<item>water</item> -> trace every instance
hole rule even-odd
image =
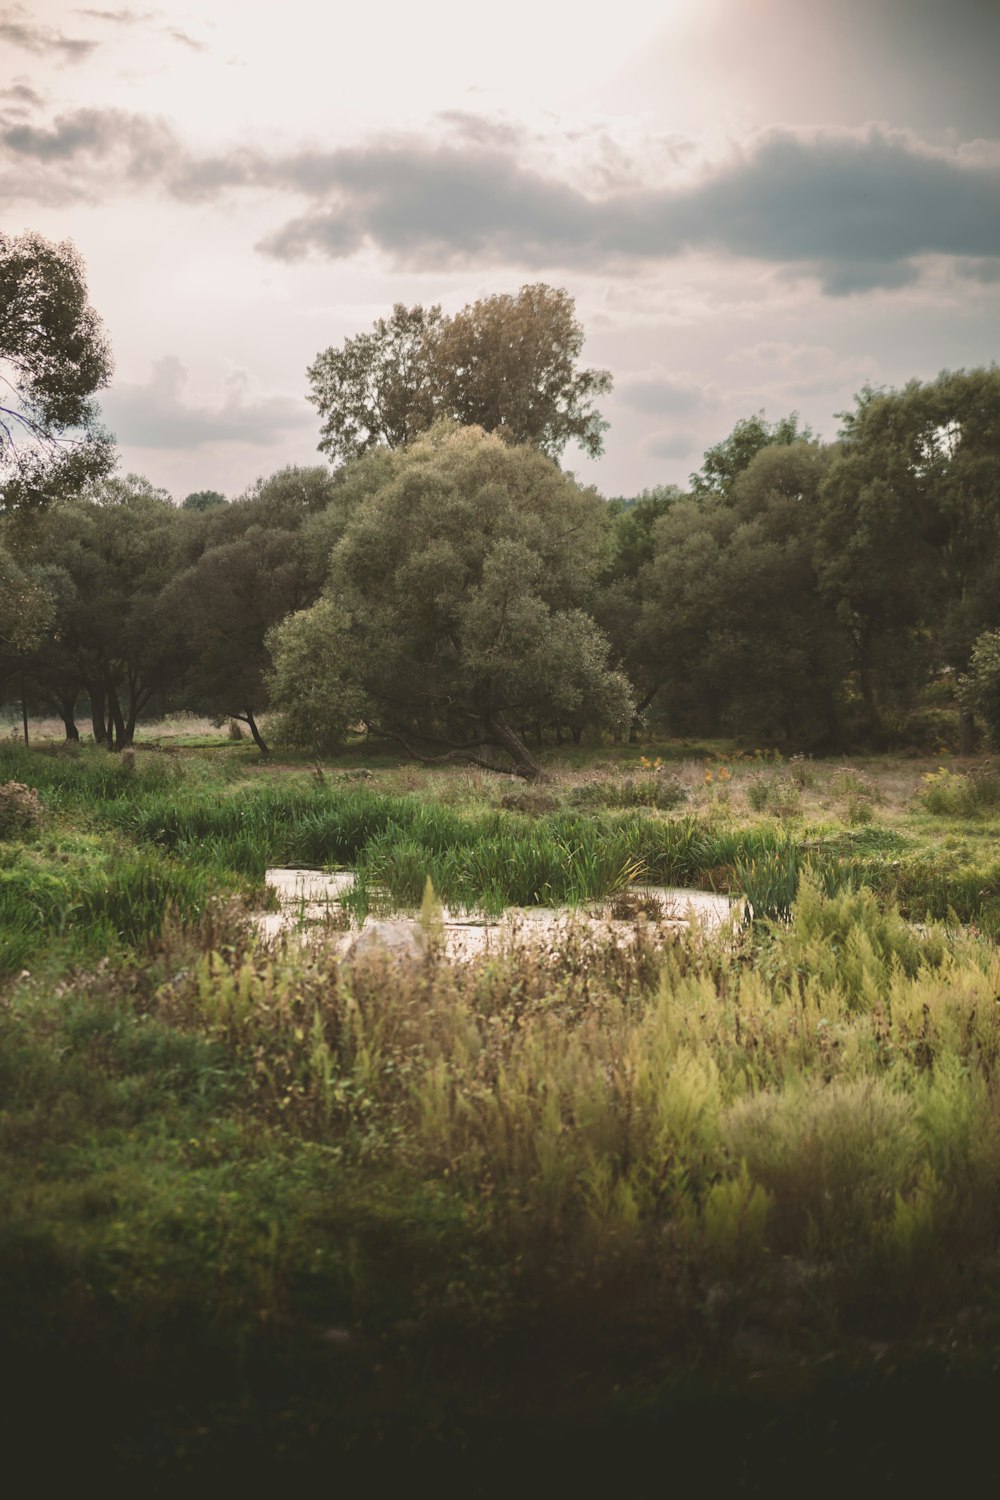
[[[585,923],[596,930],[626,936],[634,933],[638,916],[610,916],[599,910],[533,907],[508,909],[499,919],[488,919],[480,914],[443,911],[444,945],[448,957],[465,958],[515,942],[531,943],[549,941],[571,925]],[[255,926],[262,937],[271,941],[286,932],[325,928],[332,922],[342,925],[340,898],[353,886],[353,871],[328,871],[277,867],[266,870],[265,881],[278,895],[279,911],[255,914]],[[637,907],[652,907],[659,921],[684,927],[693,919],[709,930],[720,928],[742,904],[740,898],[692,889],[654,886],[634,886],[627,893]],[[334,940],[346,950],[356,934],[346,930],[334,933]]]

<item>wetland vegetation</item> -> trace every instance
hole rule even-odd
[[[712,1412],[734,1424],[732,1463],[747,1461],[768,1422],[790,1453],[828,1408],[861,1425],[867,1399],[910,1413],[942,1398],[974,1411],[1000,1337],[997,908],[1000,901],[1000,818],[989,764],[878,759],[843,763],[738,755],[730,745],[551,752],[540,788],[468,770],[420,770],[355,750],[322,764],[252,764],[244,746],[217,738],[214,748],[138,748],[130,760],[99,749],[0,747],[7,819],[2,847],[3,1293],[8,1363],[27,1402],[82,1378],[70,1427],[83,1449],[163,1479],[354,1456],[362,1470],[400,1455],[435,1472],[475,1452],[500,1465],[512,1431],[587,1453],[587,1436],[628,1433],[634,1449],[707,1441]],[[396,966],[376,953],[349,965],[323,930],[262,945],[247,921],[270,863],[356,867],[359,887],[340,920],[420,906],[428,877],[450,903],[475,907],[605,902],[636,880],[660,880],[748,896],[754,917],[716,933],[639,916],[629,942],[581,923],[553,941],[509,946],[452,963],[431,943],[420,961]]]

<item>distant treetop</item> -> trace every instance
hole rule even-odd
[[[602,434],[608,425],[592,405],[593,398],[610,392],[612,381],[609,371],[577,368],[584,336],[568,292],[540,283],[523,286],[517,295],[498,295],[472,303],[451,318],[443,316],[440,307],[395,305],[390,319],[378,319],[371,330],[323,351],[306,372],[313,388],[310,398],[324,420],[319,447],[335,461],[352,460],[376,446],[400,448],[442,416],[464,426],[475,425],[515,443],[529,442],[552,458],[558,458],[569,441],[574,440],[592,457],[603,452]]]

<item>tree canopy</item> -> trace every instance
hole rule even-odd
[[[34,232],[12,237],[0,232],[0,509],[9,512],[42,504],[57,494],[72,493],[111,470],[113,463],[112,439],[101,426],[93,393],[106,385],[112,369],[109,347],[97,315],[89,303],[82,261],[71,243],[52,244]]]
[[[359,720],[424,760],[462,759],[532,779],[540,770],[525,745],[521,727],[536,721],[574,724],[622,722],[631,711],[628,683],[609,663],[609,644],[588,613],[605,544],[606,508],[595,492],[581,489],[536,448],[509,445],[478,428],[439,424],[404,450],[364,460],[345,476],[345,528],[331,555],[328,584],[319,605],[279,626],[269,637],[275,664],[273,691],[292,737],[311,745],[333,741]]]
[[[513,443],[530,443],[555,459],[572,439],[592,456],[600,455],[605,424],[591,402],[612,388],[608,371],[576,368],[583,345],[583,329],[575,316],[573,299],[565,291],[540,283],[523,286],[517,295],[498,295],[472,303],[449,319],[438,307],[395,305],[390,319],[378,319],[370,333],[360,334],[322,352],[308,369],[313,401],[323,420],[320,448],[336,461],[355,459],[379,444],[394,449],[409,441],[440,418],[497,432]]]

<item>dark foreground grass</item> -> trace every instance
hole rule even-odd
[[[140,1478],[147,1489],[325,1474],[326,1482],[437,1481],[471,1494],[507,1492],[543,1447],[563,1479],[661,1494],[664,1474],[694,1463],[703,1483],[772,1491],[778,1481],[848,1482],[862,1443],[866,1477],[929,1476],[940,1443],[974,1443],[1000,1359],[1000,968],[991,945],[940,929],[917,933],[866,890],[825,894],[807,878],[787,926],[745,934],[735,948],[645,924],[627,944],[580,931],[552,950],[517,951],[454,967],[434,956],[407,970],[372,961],[351,969],[323,948],[268,955],[249,948],[238,929],[167,926],[145,957],[7,986],[0,1009],[0,1361],[13,1443],[34,1432],[36,1475],[50,1463]]]

